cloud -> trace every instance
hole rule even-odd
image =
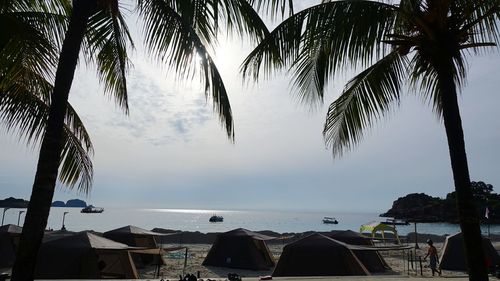
[[[187,85],[179,85],[159,74],[160,72],[148,65],[138,63],[128,79],[128,94],[130,113],[128,117],[118,108],[111,110],[99,95],[89,95],[89,92],[99,92],[96,78],[84,73],[75,84],[73,100],[77,102],[85,118],[85,124],[92,129],[91,135],[107,135],[112,134],[147,142],[156,146],[160,146],[175,142],[190,142],[194,132],[204,126],[207,121],[214,119],[211,112],[212,108],[208,105],[204,94],[197,80]],[[190,83],[186,81],[182,83]]]

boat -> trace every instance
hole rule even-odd
[[[94,205],[90,205],[86,207],[81,210],[81,213],[101,213],[105,210],[103,208],[97,207],[92,206]]]
[[[381,222],[382,224],[391,225],[409,225],[409,222],[405,219],[395,219],[389,218],[385,220],[387,221]]]
[[[324,222],[322,223],[329,224],[338,224],[338,222],[335,218],[331,217],[324,217],[322,221]]]
[[[223,222],[223,217],[221,216],[214,215],[209,218],[209,222]]]

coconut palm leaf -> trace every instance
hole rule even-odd
[[[189,15],[186,19],[177,12],[164,1],[160,0],[151,0],[147,1],[140,1],[139,6],[139,10],[144,20],[144,31],[146,44],[152,54],[165,63],[169,68],[174,70],[177,75],[184,77],[192,77],[197,69],[195,63],[198,57],[200,61],[201,75],[204,79],[205,83],[205,93],[211,97],[214,104],[214,108],[218,114],[220,122],[223,124],[230,139],[234,139],[234,132],[231,108],[225,87],[221,77],[212,59],[203,42],[204,41],[210,41],[207,36],[208,32],[215,34],[213,30],[202,32],[203,37],[199,37],[194,26],[198,26]]]
[[[388,4],[368,1],[336,1],[322,4],[311,7],[295,14],[276,27],[249,55],[242,64],[241,70],[244,77],[251,76],[256,80],[263,68],[267,75],[272,67],[279,68],[290,67],[294,73],[295,85],[302,95],[309,93],[313,98],[301,98],[309,101],[322,98],[325,85],[328,77],[332,77],[335,73],[355,64],[368,65],[384,55],[389,49],[380,45],[379,41],[383,39],[395,19],[397,7]],[[316,74],[312,76],[312,72],[313,68]]]
[[[398,51],[393,51],[383,58],[357,75],[347,83],[340,97],[331,104],[328,110],[327,116],[323,132],[327,146],[331,148],[334,156],[340,156],[345,151],[350,149],[359,142],[362,138],[364,130],[372,125],[375,120],[385,115],[394,102],[399,102],[401,85],[404,80],[408,63],[405,58],[399,55]]]
[[[236,34],[240,36],[249,35],[249,39],[253,41],[258,42],[268,35],[269,31],[259,15],[252,5],[253,1],[241,0],[220,0],[216,1],[213,1],[215,6],[214,21],[214,26],[218,32],[218,18],[226,19],[224,23],[228,32],[236,32]],[[258,2],[253,4],[259,6]]]
[[[62,40],[62,35],[67,26],[68,1],[40,1],[36,2],[23,0],[19,1],[3,1],[0,4],[0,26],[9,26],[0,33],[0,76],[7,80],[10,76],[16,78],[21,68],[29,68],[33,71],[49,79],[53,77],[54,68],[57,61],[57,48],[60,44]]]
[[[450,10],[452,19],[456,22],[456,25],[460,28],[463,38],[468,44],[473,45],[480,43],[490,42],[498,45],[500,37],[500,35],[497,24],[500,17],[500,1],[496,0],[491,0],[469,1],[459,0],[457,1],[452,1]]]
[[[288,15],[292,15],[294,13],[294,9],[293,0],[249,0],[248,2],[255,7],[257,11],[264,11],[271,14],[272,18],[281,13],[281,16],[284,16],[288,10]]]
[[[66,118],[66,123],[64,127],[63,135],[64,147],[62,153],[59,176],[59,180],[63,183],[67,185],[70,189],[76,186],[78,191],[85,194],[89,193],[91,189],[93,180],[93,166],[91,158],[93,154],[93,148],[90,139],[82,122],[72,107],[68,105],[68,108]]]
[[[81,120],[72,107],[68,105],[63,135],[63,139],[64,147],[61,160],[59,179],[63,184],[67,185],[70,189],[76,186],[79,191],[85,193],[89,193],[92,183],[92,178],[93,172],[92,163],[90,158],[93,153],[93,147],[89,136]],[[45,130],[46,124],[48,118],[49,106],[45,101],[28,91],[21,91],[22,87],[17,87],[14,92],[4,92],[0,94],[0,118],[7,131],[17,131],[20,139],[24,139],[27,145],[36,145],[40,142]]]
[[[50,97],[53,87],[47,79],[53,78],[58,53],[57,48],[61,44],[64,32],[67,27],[67,16],[70,6],[68,1],[42,1],[38,3],[31,1],[3,1],[0,5],[0,21],[2,25],[11,27],[0,34],[0,119],[7,130],[18,133],[20,138],[25,140],[28,145],[34,145],[40,142],[45,129],[50,101]],[[69,105],[63,135],[64,151],[60,167],[61,171],[59,178],[61,182],[72,188],[77,184],[80,191],[89,192],[92,181],[92,166],[90,157],[93,152],[92,144],[83,124],[74,110]]]
[[[92,16],[89,20],[84,46],[84,53],[88,62],[94,62],[97,67],[99,81],[104,84],[105,93],[114,97],[118,105],[128,114],[128,98],[126,82],[126,77],[130,64],[127,54],[127,46],[130,44],[133,48],[133,42],[123,16],[117,2],[113,1],[109,1],[107,6],[101,7],[99,11]]]

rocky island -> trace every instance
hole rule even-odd
[[[447,194],[446,198],[433,197],[423,193],[414,193],[401,197],[394,201],[391,209],[379,216],[383,217],[393,217],[399,219],[406,219],[410,221],[425,222],[441,222],[458,223],[458,217],[456,207],[456,195],[454,191]],[[496,224],[500,223],[500,194],[493,193],[493,186],[480,181],[478,182],[471,182],[471,186],[475,203],[478,209],[478,213],[483,223],[491,223]],[[486,213],[486,209],[488,209],[488,218],[485,217]]]
[[[0,208],[26,208],[28,207],[29,201],[23,199],[19,199],[12,197],[10,197],[3,200],[0,200]],[[54,201],[51,206],[54,207],[70,207],[83,208],[87,207],[87,203],[85,201],[78,199],[71,199],[66,202],[66,203],[62,201]]]
[[[27,208],[29,201],[27,201],[23,199],[19,199],[12,197],[10,197],[3,200],[0,200],[0,208]]]
[[[72,207],[83,208],[87,207],[87,203],[85,201],[78,199],[70,199],[65,203],[62,201],[54,201],[51,206],[54,207]]]

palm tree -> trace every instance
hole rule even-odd
[[[322,101],[325,85],[338,72],[361,67],[366,68],[347,83],[341,94],[329,107],[323,132],[327,145],[332,148],[333,156],[338,156],[350,149],[362,139],[364,129],[369,127],[399,101],[403,85],[406,82],[432,103],[435,111],[442,117],[447,137],[457,199],[457,208],[464,239],[470,280],[487,280],[487,271],[481,243],[481,236],[477,211],[473,203],[462,127],[456,93],[464,84],[467,72],[466,61],[468,55],[480,53],[497,46],[499,40],[498,23],[500,13],[498,0],[402,0],[395,4],[388,1],[346,0],[341,1],[325,0],[320,4],[300,11],[282,22],[254,49],[244,62],[242,68],[243,75],[258,79],[261,67],[267,71],[276,68],[286,68],[290,70],[299,93],[305,101]]]
[[[17,61],[12,65],[12,61],[0,61],[0,68],[15,69],[2,79],[13,85],[20,81],[18,88],[38,97],[40,89],[50,77],[53,62],[57,62],[53,89],[51,86],[50,104],[42,138],[38,163],[31,196],[13,270],[12,280],[32,280],[36,258],[46,225],[58,173],[58,168],[64,156],[65,124],[75,120],[76,114],[67,106],[69,93],[81,48],[87,61],[96,64],[100,80],[105,84],[105,90],[114,96],[121,107],[128,113],[126,78],[129,61],[127,55],[127,44],[133,45],[118,0],[74,0],[72,7],[67,0],[54,0],[45,5],[43,1],[22,0],[18,2],[5,0],[0,2],[0,10],[11,12],[21,10],[29,14],[34,10],[44,19],[42,23],[35,21],[27,21],[26,27],[38,29],[36,34],[40,36],[24,41],[40,47],[41,57],[33,56],[27,65]],[[192,77],[198,68],[205,82],[205,94],[212,98],[216,112],[230,139],[234,140],[232,113],[224,84],[207,48],[215,43],[222,25],[242,35],[249,34],[254,38],[262,38],[269,32],[253,7],[284,11],[288,0],[276,1],[266,6],[263,0],[248,1],[244,0],[199,0],[195,1],[177,0],[137,0],[137,8],[144,22],[144,31],[146,45],[154,56],[175,71],[180,77]],[[20,64],[22,70],[35,73],[39,79],[30,84],[16,71]],[[62,169],[62,175],[74,180],[75,176],[80,170],[73,165],[66,174]],[[23,128],[26,120],[18,119],[15,111],[11,117],[18,120],[16,124]],[[62,37],[59,59],[52,57]],[[199,67],[194,66],[195,54],[201,58]],[[1,52],[8,53],[15,53],[15,48],[11,47]],[[48,18],[58,18],[52,24],[48,24]],[[20,99],[15,99],[9,104],[19,104]],[[66,13],[70,15],[65,24],[64,19]],[[12,93],[7,97],[16,97]]]
[[[50,102],[50,94],[54,86],[47,80],[53,78],[52,68],[57,60],[57,47],[61,42],[53,41],[59,37],[54,35],[61,33],[66,27],[66,16],[62,13],[69,7],[61,6],[55,7],[54,2],[48,1],[41,2],[35,10],[27,1],[3,1],[0,6],[0,23],[10,27],[0,34],[0,119],[8,132],[18,132],[20,138],[25,140],[28,145],[34,145],[40,142],[47,121]],[[92,143],[86,130],[75,110],[68,104],[63,132],[63,156],[60,166],[59,180],[70,188],[77,186],[80,191],[85,192],[91,187],[93,169],[90,157],[93,153]]]
[[[0,7],[0,23],[10,27],[0,34],[0,119],[8,132],[18,132],[20,137],[25,140],[27,145],[34,145],[39,143],[47,122],[50,102],[50,94],[53,88],[51,83],[47,80],[52,78],[51,70],[57,58],[56,47],[61,42],[53,41],[48,37],[63,31],[66,26],[65,16],[54,9],[53,3],[44,0],[35,10],[26,1],[4,1]],[[93,172],[92,163],[90,158],[93,153],[93,147],[86,129],[74,109],[68,104],[63,132],[63,158],[60,164],[59,180],[70,188],[77,186],[80,191],[84,192],[90,188]],[[68,7],[58,7],[64,9]]]

